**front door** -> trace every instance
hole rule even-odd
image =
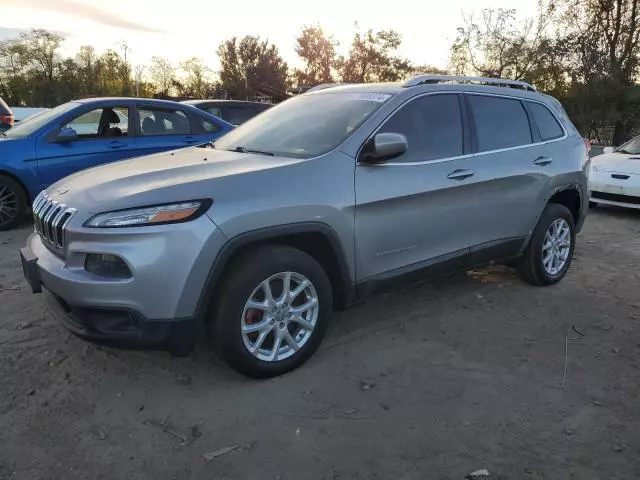
[[[60,179],[78,171],[95,166],[131,157],[134,153],[136,139],[130,135],[129,106],[125,104],[121,105],[105,105],[97,108],[95,104],[82,110],[39,138],[37,146],[37,165],[42,189],[46,188]],[[58,134],[63,129],[74,132],[76,136],[72,139],[58,139]]]
[[[477,186],[473,179],[473,157],[470,151],[470,142],[465,141],[466,119],[462,109],[462,97],[457,94],[429,94],[410,100],[385,121],[376,133],[391,132],[406,135],[409,149],[401,156],[378,165],[358,164],[355,175],[356,202],[355,223],[356,228],[357,276],[359,281],[390,273],[400,273],[404,270],[417,269],[428,263],[457,258],[465,262],[469,250],[471,233],[468,222],[482,208],[478,205]]]

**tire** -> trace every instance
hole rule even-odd
[[[524,254],[520,259],[517,266],[518,271],[523,280],[533,285],[540,286],[548,286],[556,283],[564,277],[571,263],[575,246],[576,235],[574,218],[568,208],[563,205],[551,203],[547,205],[540,218]],[[547,233],[556,221],[567,226],[569,230],[567,237],[570,241],[565,262],[560,269],[560,262],[553,264],[551,273],[545,266],[543,255],[543,247]],[[564,249],[560,248],[559,251],[564,253]],[[557,271],[553,271],[554,264]]]
[[[4,231],[12,229],[18,226],[24,221],[28,205],[27,195],[19,183],[12,178],[4,175],[0,175],[0,231]]]
[[[298,367],[307,361],[319,347],[329,327],[333,305],[332,287],[326,272],[314,258],[299,250],[285,246],[263,246],[232,261],[220,282],[223,289],[215,296],[213,314],[206,325],[208,337],[218,357],[243,375],[254,378],[266,378],[281,375]],[[284,299],[282,291],[287,273],[291,273],[291,293],[295,293],[302,281],[307,280],[310,284],[290,301],[291,306],[273,307],[271,311],[262,304],[259,309],[249,308],[246,304],[250,299],[267,304],[266,290],[263,286],[268,279],[274,302]],[[317,298],[317,307],[308,308],[295,322],[288,314],[293,315],[292,310],[302,305],[313,305],[313,298]],[[258,331],[243,335],[243,328],[269,324]],[[305,320],[307,327],[313,323],[313,329],[305,328],[298,322]],[[260,343],[255,355],[249,351],[250,346],[254,348]],[[276,348],[277,336],[280,336],[281,348]],[[280,359],[266,358],[272,357],[274,352],[278,352]],[[297,351],[293,349],[291,342],[299,346]],[[259,343],[263,331],[267,332]]]

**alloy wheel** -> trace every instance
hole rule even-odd
[[[557,218],[550,225],[545,235],[542,248],[542,260],[545,271],[550,275],[556,275],[560,273],[567,263],[571,247],[571,231],[568,222],[563,218]]]
[[[261,282],[254,290],[245,304],[241,319],[241,329],[244,345],[253,356],[264,362],[278,362],[290,357],[302,348],[311,338],[317,323],[319,311],[319,303],[316,288],[310,280],[300,273],[287,271],[275,274]]]

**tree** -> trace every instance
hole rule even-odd
[[[255,36],[246,36],[240,40],[235,37],[225,41],[218,47],[218,54],[220,58],[221,68],[219,73],[220,81],[220,88],[227,92],[230,98],[245,99],[253,97],[263,84],[275,90],[285,91],[288,84],[288,67],[280,55],[276,46]]]
[[[546,30],[552,17],[553,7],[545,7],[541,2],[539,6],[539,14],[537,19],[528,18],[518,23],[515,9],[482,9],[478,23],[472,14],[464,17],[465,26],[458,28],[458,34],[451,48],[451,69],[458,74],[467,74],[523,80],[536,81],[538,76],[545,76],[544,69],[545,58],[551,53]]]
[[[179,96],[201,98],[206,98],[211,89],[211,82],[207,79],[210,72],[209,68],[204,65],[201,59],[194,57],[180,64],[181,68],[186,74],[186,78],[184,84],[184,90]]]
[[[175,70],[170,61],[165,58],[154,56],[152,59],[152,63],[149,69],[151,80],[157,87],[159,93],[165,96],[168,96],[172,87],[175,76]]]
[[[580,105],[589,104],[599,120],[598,125],[594,126],[593,117],[589,122],[591,129],[606,126],[613,126],[612,144],[618,145],[627,139],[638,125],[638,111],[640,107],[636,82],[640,63],[640,0],[558,0],[562,15],[559,22],[565,33],[563,40],[564,50],[568,70],[577,84],[571,91],[571,107],[578,110]],[[596,91],[598,96],[590,99]]]
[[[10,105],[20,105],[25,102],[30,93],[30,85],[27,77],[29,68],[31,61],[27,47],[22,41],[15,39],[11,39],[0,42],[0,70],[2,73],[0,76],[0,96],[6,100]]]
[[[420,65],[412,67],[411,75],[426,74],[446,75],[450,73],[447,70],[441,69],[432,65]]]
[[[303,61],[305,65],[303,69],[295,69],[294,76],[296,77],[298,85],[315,85],[323,83],[331,83],[335,81],[341,60],[336,53],[336,49],[338,42],[331,37],[327,37],[320,26],[305,26],[296,41],[295,51]]]
[[[365,34],[356,33],[351,46],[348,56],[341,66],[341,78],[344,83],[382,82],[397,81],[406,77],[413,69],[410,61],[394,54],[401,45],[401,36],[393,30],[380,31],[374,34],[372,30],[368,30]]]

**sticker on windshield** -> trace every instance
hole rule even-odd
[[[392,96],[390,94],[374,93],[350,93],[346,94],[351,98],[358,100],[362,100],[371,101],[382,103]]]

